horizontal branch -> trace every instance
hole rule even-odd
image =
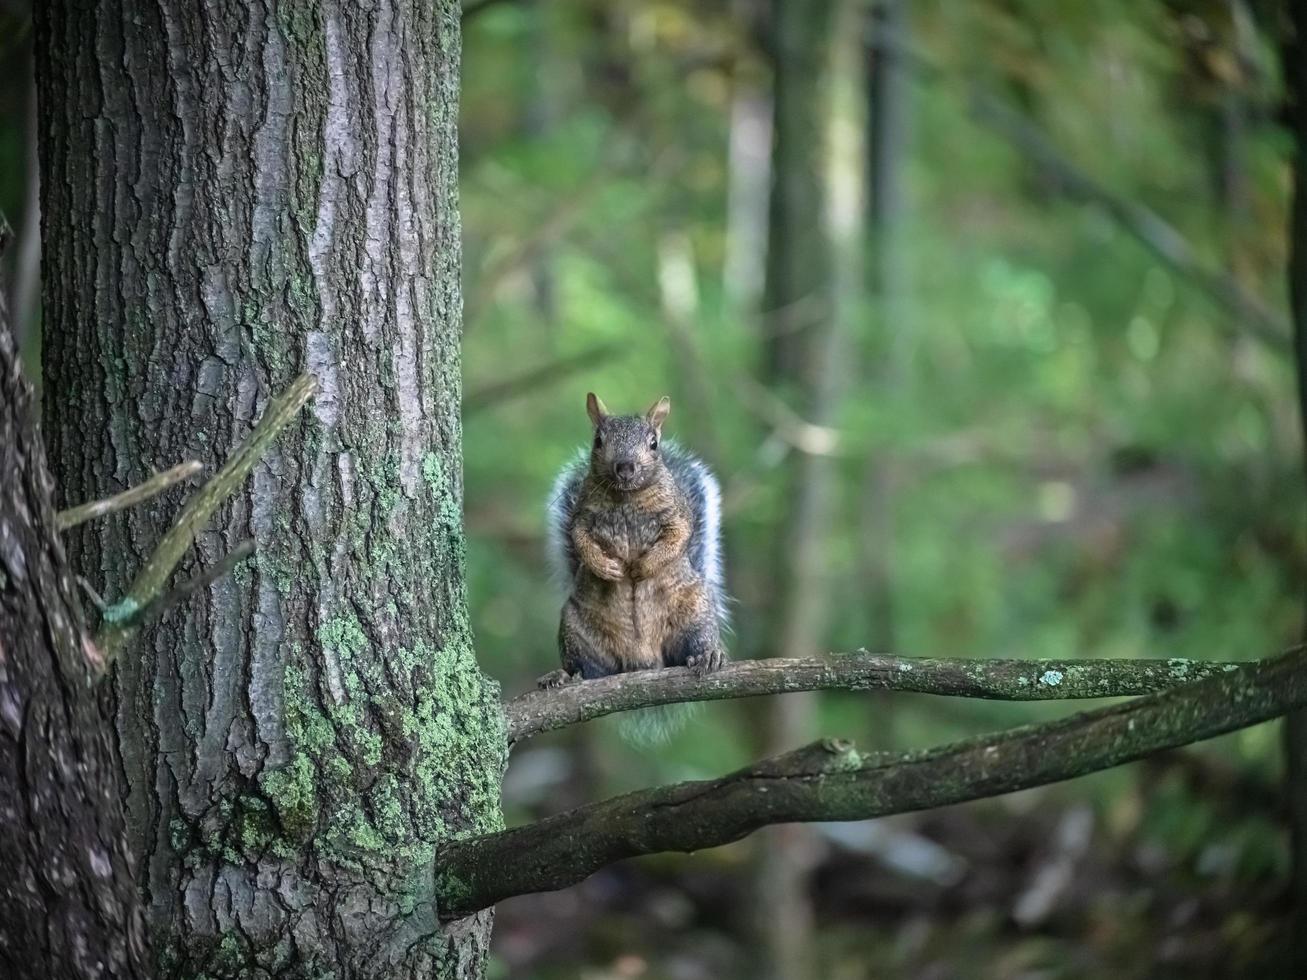
[[[787,822],[859,820],[946,805],[1061,781],[1262,722],[1307,704],[1307,652],[1301,647],[1287,654],[1127,703],[901,756],[861,755],[850,743],[830,740],[763,762],[717,780],[688,782],[629,794],[578,808],[523,827],[446,844],[437,857],[435,879],[443,917],[460,918],[511,896],[566,887],[619,860],[662,851],[691,852],[735,841],[764,825]]]
[[[1066,660],[915,658],[860,652],[815,658],[738,661],[702,678],[683,667],[618,674],[557,689],[530,691],[505,704],[509,743],[616,712],[676,702],[715,700],[814,690],[886,690],[1000,700],[1059,700],[1144,695],[1234,670],[1244,665],[1175,659],[1163,660],[1120,659]]]
[[[284,392],[270,400],[263,415],[247,439],[230,457],[222,468],[189,499],[172,527],[165,535],[136,576],[125,597],[104,610],[104,623],[95,641],[107,666],[119,650],[134,634],[139,624],[139,614],[160,597],[177,565],[220,505],[239,488],[272,442],[299,412],[317,390],[317,381],[312,375],[302,374],[293,381]]]
[[[62,532],[90,520],[132,507],[157,495],[172,486],[202,471],[202,464],[196,460],[191,460],[157,473],[141,483],[111,497],[86,503],[58,512],[55,517],[56,527]]]

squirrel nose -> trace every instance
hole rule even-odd
[[[617,461],[614,468],[618,477],[625,478],[633,477],[635,470],[635,464],[631,461]]]

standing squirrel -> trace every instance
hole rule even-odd
[[[720,488],[704,463],[660,435],[671,404],[664,396],[642,416],[613,416],[592,392],[587,395],[587,411],[595,430],[591,451],[582,450],[558,475],[549,507],[548,524],[551,559],[569,584],[569,595],[560,614],[559,647],[562,668],[540,677],[539,686],[547,687],[629,671],[684,665],[702,674],[720,668],[727,660],[720,633],[726,624],[720,540]]]

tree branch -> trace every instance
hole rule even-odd
[[[1055,660],[936,658],[915,658],[860,652],[815,658],[738,661],[701,678],[685,668],[671,668],[618,674],[557,689],[530,691],[505,703],[509,743],[616,712],[675,702],[714,700],[813,690],[893,690],[929,694],[1018,701],[1099,698],[1150,694],[1235,670],[1248,665],[1184,660]]]
[[[235,451],[221,470],[192,496],[175,522],[135,578],[124,599],[106,608],[102,627],[95,644],[103,654],[106,668],[123,644],[133,636],[139,626],[139,614],[160,596],[169,578],[201,529],[206,526],[216,509],[240,486],[272,442],[297,414],[317,390],[317,381],[312,375],[302,374],[281,394],[270,401],[262,417],[245,443]]]
[[[1262,722],[1307,704],[1307,652],[1302,647],[1281,656],[1123,704],[899,756],[859,754],[848,741],[828,740],[714,780],[684,783],[637,792],[583,807],[519,828],[449,843],[440,850],[435,881],[443,918],[459,918],[511,896],[566,887],[621,859],[662,851],[691,852],[736,841],[763,825],[786,822],[857,820],[941,806],[1065,780]]]
[[[56,527],[62,532],[90,520],[132,507],[162,492],[172,486],[200,472],[203,467],[198,460],[190,460],[156,474],[139,484],[111,497],[86,503],[56,513]]]
[[[213,566],[179,586],[159,596],[132,616],[129,621],[137,625],[150,615],[178,603],[227,575],[237,566],[255,553],[256,548],[254,540],[245,540],[222,558]]]
[[[511,399],[528,394],[537,389],[545,387],[574,373],[591,368],[610,360],[623,356],[626,352],[614,344],[601,344],[580,352],[528,370],[519,374],[481,387],[466,394],[463,401],[463,411],[465,417]]]
[[[1285,352],[1291,346],[1291,330],[1286,318],[1243,288],[1237,281],[1204,263],[1182,233],[1153,210],[1111,192],[1056,147],[1035,123],[971,79],[968,83],[969,110],[973,118],[991,128],[1054,181],[1068,197],[1095,205],[1173,271],[1191,282],[1238,319],[1239,324],[1276,351]],[[893,38],[883,38],[877,44],[892,51],[919,79],[934,82],[946,79],[946,73],[921,54]]]

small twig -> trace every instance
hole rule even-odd
[[[103,598],[93,586],[85,577],[78,575],[76,578],[76,582],[83,592],[99,612],[103,614],[108,605]]]
[[[510,1],[508,0],[470,0],[461,7],[460,20],[464,26],[474,18],[490,9]]]
[[[230,572],[238,565],[255,553],[255,542],[248,538],[235,548],[209,569],[157,598],[132,616],[132,622],[137,623],[152,614],[179,603],[193,594],[207,587]]]
[[[463,413],[467,416],[548,385],[577,372],[625,355],[625,350],[613,344],[601,344],[576,354],[533,368],[515,376],[489,384],[467,394],[463,401]]]
[[[126,641],[134,635],[140,612],[151,605],[161,593],[177,565],[220,504],[236,491],[273,441],[292,420],[317,390],[317,381],[312,375],[302,374],[282,394],[272,399],[246,442],[234,452],[222,469],[191,497],[174,523],[136,576],[124,599],[105,610],[105,621],[95,642],[104,655],[106,667]]]
[[[809,422],[792,409],[785,401],[768,388],[750,378],[742,377],[735,380],[734,387],[738,400],[747,410],[772,428],[773,433],[794,449],[811,456],[831,456],[850,455],[846,437],[838,429]]]
[[[134,506],[162,492],[168,488],[200,472],[203,467],[198,460],[190,460],[156,474],[139,484],[111,497],[86,503],[56,513],[56,527],[60,530],[66,530],[90,520]]]

